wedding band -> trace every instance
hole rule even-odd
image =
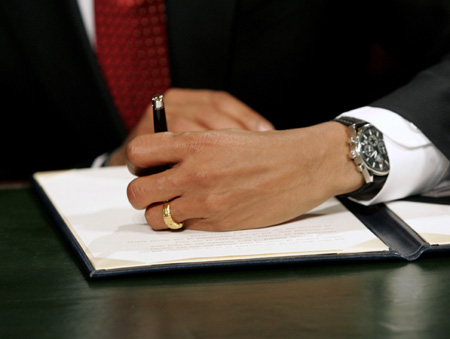
[[[175,230],[180,229],[183,227],[184,223],[182,222],[179,223],[174,221],[171,215],[170,208],[170,204],[168,203],[164,203],[163,208],[163,218],[164,222],[169,229]]]

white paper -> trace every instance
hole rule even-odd
[[[162,231],[153,231],[146,223],[143,212],[132,208],[126,197],[126,187],[133,177],[125,167],[118,167],[57,172],[37,173],[35,177],[84,249],[96,269],[140,266],[164,263],[232,260],[256,257],[266,257],[336,253],[387,251],[387,247],[374,235],[336,199],[332,199],[303,216],[289,223],[261,229],[227,232],[212,232],[196,231],[187,229],[180,232]]]
[[[434,245],[446,245],[450,244],[450,205],[434,204],[414,202],[404,201],[397,201],[386,204],[397,216],[398,216],[403,220],[428,243]]]

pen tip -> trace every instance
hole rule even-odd
[[[163,107],[164,105],[163,99],[163,95],[159,94],[152,97],[152,102],[154,110],[155,109],[159,109]]]

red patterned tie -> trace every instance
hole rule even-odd
[[[165,21],[165,9],[164,0],[95,0],[96,30],[96,46],[97,56],[102,70],[117,108],[127,129],[131,130],[137,123],[151,101],[153,95],[163,93],[170,87],[170,79]]]

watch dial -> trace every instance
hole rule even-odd
[[[390,166],[386,148],[383,140],[383,136],[381,132],[373,126],[367,126],[361,130],[360,139],[360,153],[362,158],[364,162],[368,167],[376,172],[383,173],[387,172]]]

